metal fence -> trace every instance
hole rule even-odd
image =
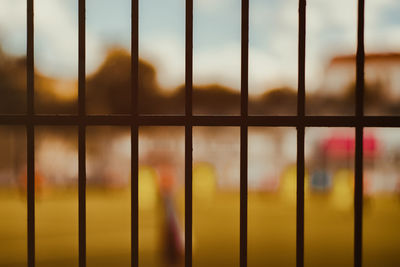
[[[388,116],[364,116],[364,64],[365,60],[364,43],[364,18],[365,0],[358,0],[358,21],[356,71],[356,104],[354,116],[305,116],[305,72],[306,0],[299,0],[298,57],[298,99],[296,116],[248,116],[249,8],[249,0],[242,0],[241,19],[241,114],[237,116],[197,116],[192,114],[193,68],[193,0],[186,0],[186,10],[185,93],[185,116],[146,116],[138,114],[138,69],[139,65],[138,50],[139,37],[138,0],[132,0],[131,41],[131,113],[127,115],[87,115],[85,100],[85,63],[86,59],[85,28],[85,0],[79,0],[79,83],[78,94],[79,110],[78,115],[35,115],[34,103],[34,0],[27,0],[27,115],[0,115],[0,125],[25,125],[27,132],[27,165],[28,255],[28,266],[35,267],[35,187],[34,128],[39,125],[74,125],[79,127],[78,151],[79,155],[79,267],[86,267],[86,127],[92,125],[122,125],[131,127],[131,250],[132,266],[138,266],[138,130],[140,126],[185,126],[185,267],[192,266],[192,126],[236,126],[241,128],[240,143],[240,266],[247,266],[247,182],[248,166],[247,162],[248,142],[248,126],[289,126],[297,128],[297,208],[296,265],[300,267],[304,265],[304,147],[305,127],[353,127],[356,133],[354,211],[354,266],[362,266],[362,225],[363,203],[363,127],[400,127],[400,117]]]

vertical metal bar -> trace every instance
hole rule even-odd
[[[28,267],[35,267],[35,187],[34,144],[34,127],[32,118],[34,114],[34,0],[27,0],[27,112],[29,120],[26,126],[27,132],[27,219],[27,230],[28,240],[27,244],[28,256]]]
[[[356,131],[355,165],[355,182],[354,203],[355,207],[354,212],[354,266],[358,267],[362,267],[362,235],[363,199],[363,126],[357,126]],[[364,113],[364,74],[365,60],[364,37],[364,20],[365,0],[358,0],[358,23],[357,44],[356,67],[356,116],[358,120],[362,120]]]
[[[248,163],[247,159],[248,153],[248,130],[247,125],[241,125],[240,148],[240,267],[247,267],[247,226],[248,214],[247,210],[248,206],[248,182],[247,178],[248,170]]]
[[[192,135],[192,126],[186,124],[185,131],[185,267],[192,267],[192,151],[193,145],[192,140],[193,142]]]
[[[354,266],[358,267],[362,267],[362,227],[363,205],[363,127],[357,126],[356,129],[356,142],[355,165],[355,186],[354,201],[355,205],[354,216]]]
[[[139,256],[138,231],[138,200],[139,202],[138,193],[138,128],[137,124],[131,125],[131,266],[135,267],[139,267]]]
[[[192,267],[192,190],[192,152],[193,148],[192,115],[192,103],[193,81],[193,0],[186,0],[186,19],[185,48],[185,267]]]
[[[193,80],[193,0],[186,0],[186,23],[185,44],[186,48],[185,49],[185,109],[186,121],[190,122],[192,115],[192,102]]]
[[[297,101],[298,107],[298,115],[302,121],[304,121],[305,111],[305,58],[306,36],[306,0],[299,0],[299,24],[298,57],[298,103]]]
[[[242,21],[241,28],[241,115],[242,121],[241,125],[240,146],[240,267],[247,267],[247,230],[248,210],[247,212],[248,204],[248,131],[247,123],[248,117],[248,59],[249,37],[249,0],[242,0],[242,13],[241,17]]]
[[[306,30],[306,0],[299,0],[299,32],[298,55],[298,110],[299,124],[297,128],[297,204],[296,227],[296,267],[304,267],[304,178],[305,166],[304,157],[305,117],[305,62]]]
[[[35,266],[35,188],[34,159],[34,127],[30,122],[27,127],[27,195],[28,195],[27,199],[28,203],[27,207],[28,217],[28,266],[32,267]]]
[[[86,74],[85,67],[86,58],[85,21],[86,4],[84,0],[79,0],[79,33],[78,39],[79,44],[78,79],[78,101],[80,124],[79,122],[78,141],[78,153],[79,175],[78,179],[79,187],[79,267],[86,267],[86,117],[85,119],[86,112],[85,93],[86,83],[85,78]]]
[[[357,44],[356,67],[356,116],[361,119],[364,115],[364,70],[365,60],[364,37],[364,18],[365,0],[358,0],[358,17]]]
[[[296,241],[296,267],[304,267],[304,163],[305,165],[304,156],[304,147],[305,127],[300,125],[297,129],[297,205],[296,228],[296,234],[297,232]]]
[[[138,74],[139,72],[139,58],[138,54],[139,36],[139,21],[138,12],[139,5],[138,0],[132,0],[131,3],[131,113],[134,119],[133,119],[131,127],[131,267],[139,267],[139,250],[138,237],[139,233],[138,228],[138,169],[138,102],[139,78]]]
[[[34,0],[27,0],[27,67],[26,65],[27,71],[27,110],[28,116],[34,115]]]
[[[86,148],[85,144],[86,140],[86,129],[83,124],[79,125],[78,145],[79,177],[79,267],[86,267],[86,165],[85,156],[86,152]]]

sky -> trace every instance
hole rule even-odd
[[[268,89],[286,86],[297,88],[298,0],[250,0],[249,94],[259,94]],[[241,0],[194,0],[194,83],[200,85],[216,83],[240,90],[240,68]],[[139,5],[139,56],[156,66],[158,83],[166,90],[171,90],[184,83],[185,29],[185,0],[140,0]],[[307,0],[307,8],[306,85],[308,90],[316,90],[322,82],[325,67],[333,56],[354,53],[356,48],[357,0]],[[38,70],[46,75],[62,79],[76,79],[78,70],[78,0],[35,0],[35,63]],[[130,50],[130,0],[87,0],[86,37],[87,41],[87,74],[93,73],[105,58],[107,50],[115,46],[120,46]],[[400,52],[400,0],[367,0],[366,5],[366,26],[365,40],[367,52]],[[18,55],[26,55],[26,0],[0,0],[0,44],[7,53]]]

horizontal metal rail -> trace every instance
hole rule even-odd
[[[306,116],[302,117],[294,116],[249,116],[245,119],[241,116],[193,116],[189,118],[184,116],[144,115],[135,117],[131,115],[88,115],[84,116],[72,115],[0,115],[0,125],[36,125],[47,126],[66,125],[74,125],[103,126],[107,125],[114,126],[130,126],[135,119],[137,119],[138,126],[183,126],[187,125],[198,126],[240,126],[244,125],[251,126],[269,127],[276,126],[296,127],[300,126],[309,127],[356,127],[360,126],[365,127],[400,127],[400,117],[396,116],[365,116],[361,117],[355,116]]]

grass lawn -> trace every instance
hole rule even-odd
[[[296,207],[293,199],[288,199],[279,194],[250,193],[248,201],[248,266],[295,266],[296,218]],[[239,266],[239,194],[231,192],[219,192],[209,199],[193,196],[193,266]],[[99,190],[87,189],[87,258],[88,266],[130,266],[130,190]],[[337,209],[331,202],[329,195],[311,195],[306,197],[305,216],[305,266],[352,266],[353,256],[353,211],[351,207],[347,209]],[[36,259],[38,267],[53,266],[78,266],[78,201],[77,192],[65,191],[54,191],[38,197],[36,204]],[[400,200],[398,196],[380,196],[365,202],[363,248],[364,266],[400,266]],[[26,198],[16,191],[3,189],[0,194],[0,267],[26,266]],[[168,264],[164,257],[164,213],[160,199],[152,207],[140,208],[139,220],[140,266],[181,267],[182,263]],[[183,222],[183,191],[176,195],[177,209],[180,221]]]

